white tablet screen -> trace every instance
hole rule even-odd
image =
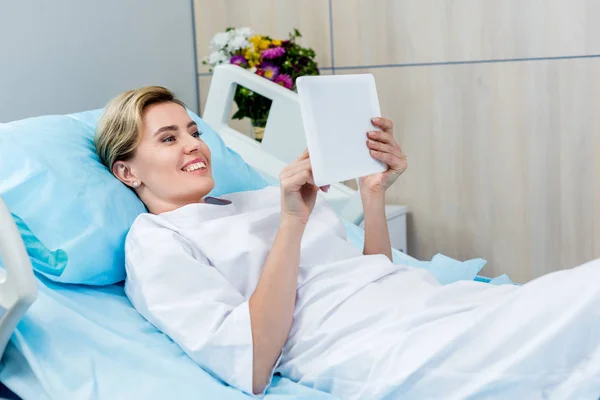
[[[367,144],[367,132],[376,129],[371,122],[371,118],[381,116],[374,78],[372,74],[321,76],[304,76],[297,79],[298,92],[306,138],[316,185],[320,186],[352,179],[387,170],[387,165],[371,157]]]

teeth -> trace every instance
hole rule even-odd
[[[192,172],[199,169],[203,169],[207,167],[206,166],[204,162],[197,162],[199,163],[192,164],[185,168],[184,170],[187,172]]]

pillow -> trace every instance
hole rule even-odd
[[[68,263],[68,257],[65,251],[59,249],[55,251],[49,250],[31,231],[21,218],[13,214],[11,214],[24,243],[29,257],[35,270],[44,274],[56,276],[62,274]]]
[[[103,109],[67,115],[44,116],[0,124],[0,194],[18,223],[21,234],[27,238],[28,251],[36,271],[55,281],[66,283],[102,285],[115,283],[125,279],[124,258],[124,239],[135,218],[146,210],[143,204],[132,191],[115,178],[100,162],[93,143],[95,128]],[[264,188],[267,184],[237,153],[226,147],[219,135],[194,113],[188,110],[190,117],[196,121],[205,141],[212,152],[212,164],[215,186],[209,195],[216,196],[233,192]],[[33,243],[46,249],[61,249],[60,257],[36,258],[44,253],[33,247]]]

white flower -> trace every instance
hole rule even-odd
[[[229,58],[226,54],[221,51],[215,51],[210,54],[208,60],[209,63],[214,66],[227,62]]]
[[[216,34],[215,34],[211,40],[210,43],[210,49],[213,50],[220,50],[224,48],[228,43],[230,37],[228,32],[220,32]]]
[[[246,38],[248,38],[253,35],[253,32],[251,28],[245,27],[243,28],[239,28],[235,30],[237,35],[242,36],[243,36]]]
[[[228,50],[232,51],[236,51],[245,48],[249,46],[249,43],[247,39],[243,36],[234,36],[236,37],[232,38],[228,45]]]
[[[255,67],[253,67],[248,70],[252,73],[255,73],[257,70],[257,68]]]

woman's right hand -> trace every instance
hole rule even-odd
[[[280,174],[281,198],[281,221],[288,220],[306,225],[316,202],[316,198],[319,188],[315,186],[312,171],[308,150],[305,150],[299,158],[282,169]],[[325,193],[329,189],[329,185],[321,188]]]

